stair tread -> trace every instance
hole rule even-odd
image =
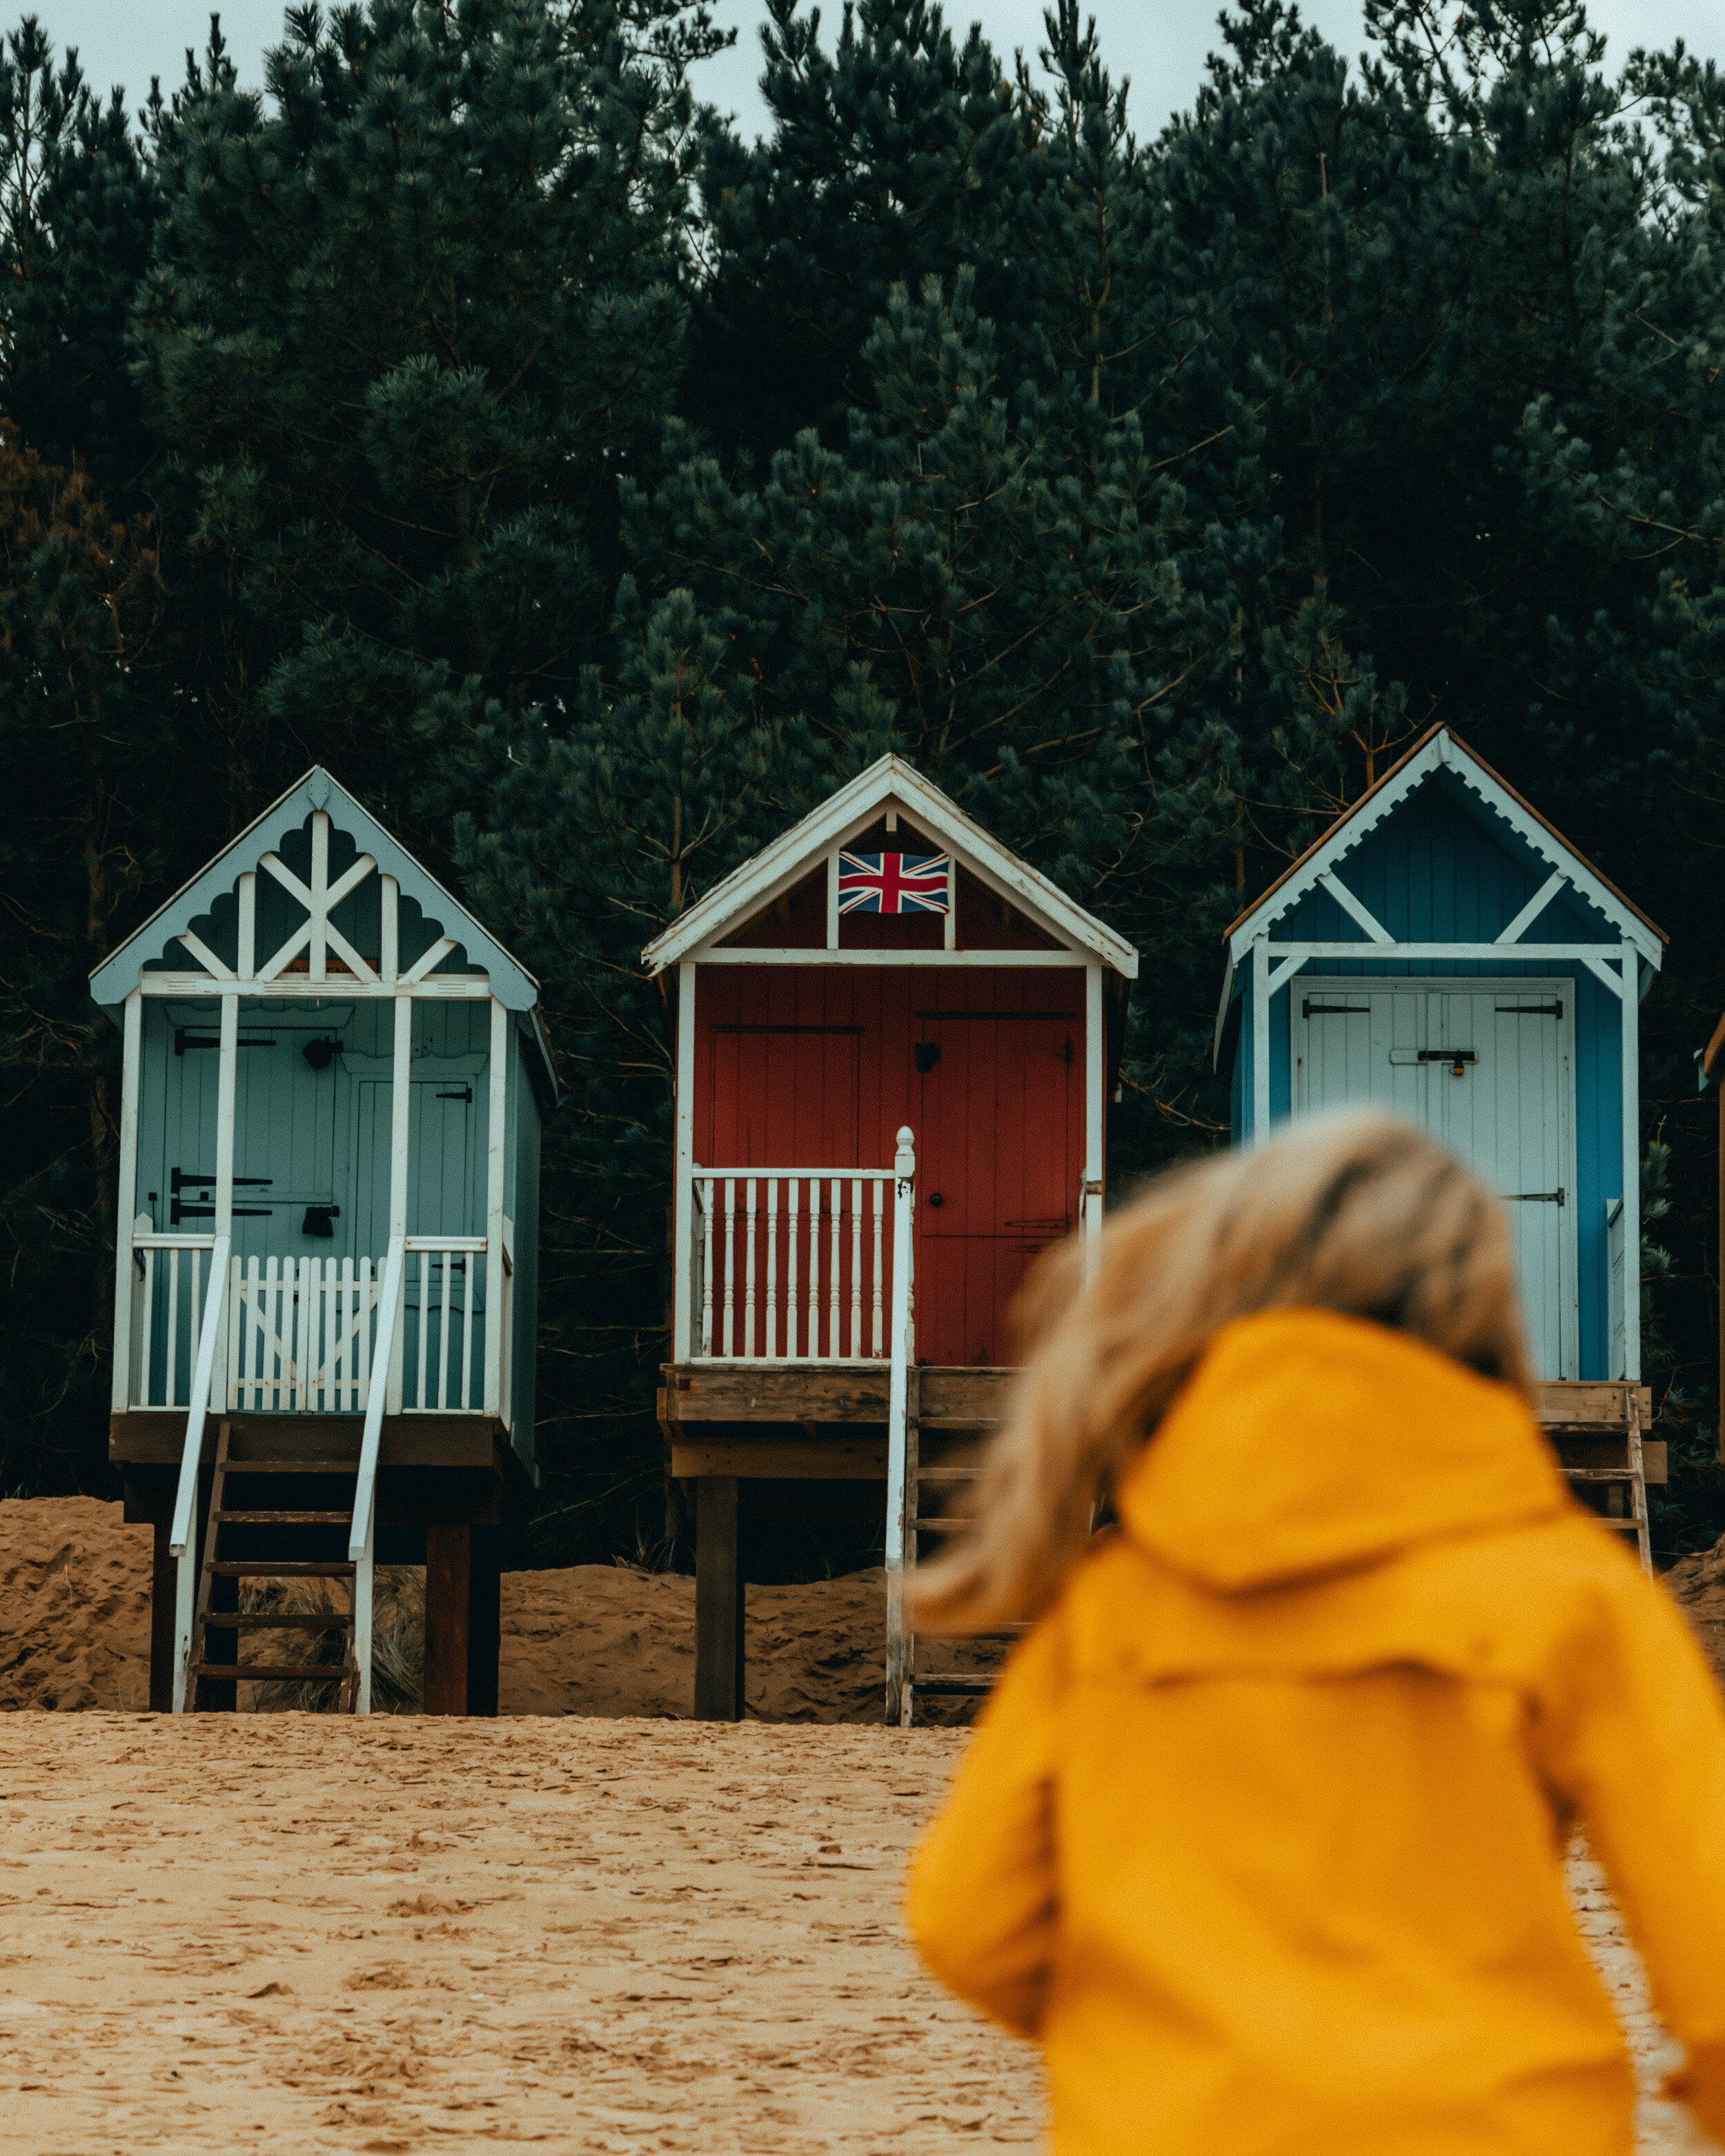
[[[321,1561],[254,1559],[250,1560],[213,1560],[209,1566],[213,1573],[225,1577],[280,1578],[306,1577],[353,1578],[357,1570],[354,1563],[347,1561]]]
[[[352,1622],[347,1612],[220,1613],[213,1611],[206,1614],[203,1621],[207,1628],[213,1630],[262,1630],[307,1629],[321,1630],[348,1628]]]
[[[200,1662],[192,1666],[192,1675],[204,1679],[255,1681],[300,1679],[344,1682],[353,1674],[346,1664],[297,1665],[250,1663],[245,1664],[217,1664]]]
[[[213,1512],[209,1517],[221,1523],[261,1524],[331,1524],[352,1525],[352,1511],[228,1509]]]
[[[1645,1522],[1633,1517],[1614,1517],[1607,1515],[1595,1515],[1601,1523],[1609,1528],[1631,1532],[1638,1532]]]
[[[332,1475],[353,1476],[358,1472],[357,1460],[237,1460],[231,1457],[223,1464],[228,1475],[284,1473],[303,1475]]]
[[[992,1690],[998,1680],[993,1675],[979,1675],[920,1678],[914,1679],[913,1692],[919,1693],[960,1695],[986,1692]]]

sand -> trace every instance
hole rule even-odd
[[[539,2140],[570,2151],[939,2151],[1034,2141],[1040,2090],[1033,2054],[988,2029],[922,1977],[896,1927],[897,1883],[905,1857],[963,1740],[961,1733],[541,1718],[492,1723],[290,1715],[182,1720],[93,1712],[52,1722],[30,1713],[0,1722],[0,2147],[74,2156],[149,2149],[396,2150]]]
[[[685,1719],[692,1667],[690,1583],[601,1567],[506,1580],[503,1719],[491,1722],[278,1713],[175,1719],[137,1714],[146,1689],[148,1536],[93,1500],[0,1503],[0,1707],[62,1709],[0,1714],[0,2149],[74,2156],[151,2149],[407,2150],[537,2140],[571,2152],[699,2149],[711,2156],[1034,2145],[1041,2087],[1034,2055],[988,2028],[922,1977],[896,1917],[902,1865],[967,1740],[958,1730],[886,1731],[878,1717],[878,1576],[751,1592],[752,1711],[826,1726],[700,1726]],[[1570,1866],[1577,1916],[1622,2017],[1642,2080],[1640,2156],[1706,2147],[1652,2089],[1671,2055],[1599,1871],[1579,1851]],[[1725,1564],[1717,1552],[1677,1582],[1697,1629],[1725,1618]]]
[[[0,2148],[47,2156],[128,2156],[142,2150],[398,2151],[539,2141],[570,2152],[701,2150],[707,2156],[947,2151],[1035,2144],[1042,2102],[1035,2055],[982,2023],[922,1976],[897,1924],[903,1861],[966,1740],[963,1732],[536,1717],[490,1722],[290,1715],[174,1719],[95,1712],[0,1718]],[[1582,1917],[1648,2072],[1658,2065],[1659,2034],[1596,1873],[1576,1867]],[[1692,2144],[1667,2107],[1644,2106],[1642,2151],[1666,2156]]]
[[[0,1502],[0,1709],[129,1710],[147,1706],[151,1529],[124,1525],[120,1505],[75,1498]],[[595,1565],[504,1575],[499,1704],[504,1714],[688,1717],[693,1709],[694,1580]],[[878,1570],[795,1586],[750,1586],[747,1591],[747,1712],[775,1722],[878,1722],[884,1706],[884,1574]],[[998,1646],[940,1646],[922,1651],[922,1667],[979,1671],[999,1661]],[[930,1702],[922,1717],[938,1725],[969,1719],[968,1702]]]

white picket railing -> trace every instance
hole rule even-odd
[[[214,1244],[213,1235],[156,1235],[144,1214],[134,1232],[129,1403],[135,1407],[177,1408],[187,1404],[198,1358],[207,1262]],[[162,1366],[159,1377],[155,1368],[158,1352]]]
[[[483,1236],[410,1236],[405,1239],[404,1296],[416,1314],[413,1409],[430,1412],[472,1411],[475,1408],[476,1286],[487,1245]],[[506,1366],[509,1333],[503,1334]],[[506,1313],[501,1309],[495,1314],[501,1323]],[[457,1347],[452,1375],[452,1345]]]
[[[852,1363],[883,1358],[888,1352],[889,1250],[886,1235],[887,1204],[893,1169],[695,1168],[692,1173],[694,1353],[704,1359]]]
[[[373,1335],[380,1285],[370,1259],[270,1258],[232,1259],[228,1311],[228,1334],[227,1404],[233,1412],[362,1412],[370,1400]]]

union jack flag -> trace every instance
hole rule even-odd
[[[891,853],[865,855],[840,850],[839,880],[839,907],[841,914],[860,912],[894,914],[925,913],[944,915],[950,911],[951,860],[947,855]]]

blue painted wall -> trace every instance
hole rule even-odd
[[[1309,894],[1272,928],[1270,942],[1358,942],[1362,957],[1312,961],[1301,973],[1379,977],[1568,978],[1574,998],[1578,1261],[1581,1368],[1584,1377],[1606,1376],[1609,1348],[1605,1206],[1622,1192],[1621,1011],[1618,998],[1576,962],[1411,961],[1371,955],[1377,948],[1327,892]],[[1491,941],[1548,879],[1551,866],[1448,773],[1438,773],[1342,861],[1337,875],[1398,940],[1415,942]],[[1568,889],[1522,934],[1529,942],[1617,943],[1615,927]],[[1237,1143],[1250,1132],[1254,1086],[1248,973],[1243,966],[1234,992],[1242,1004],[1231,1084],[1233,1132]],[[1273,1125],[1291,1113],[1290,996],[1299,974],[1271,1004],[1271,1116]]]

